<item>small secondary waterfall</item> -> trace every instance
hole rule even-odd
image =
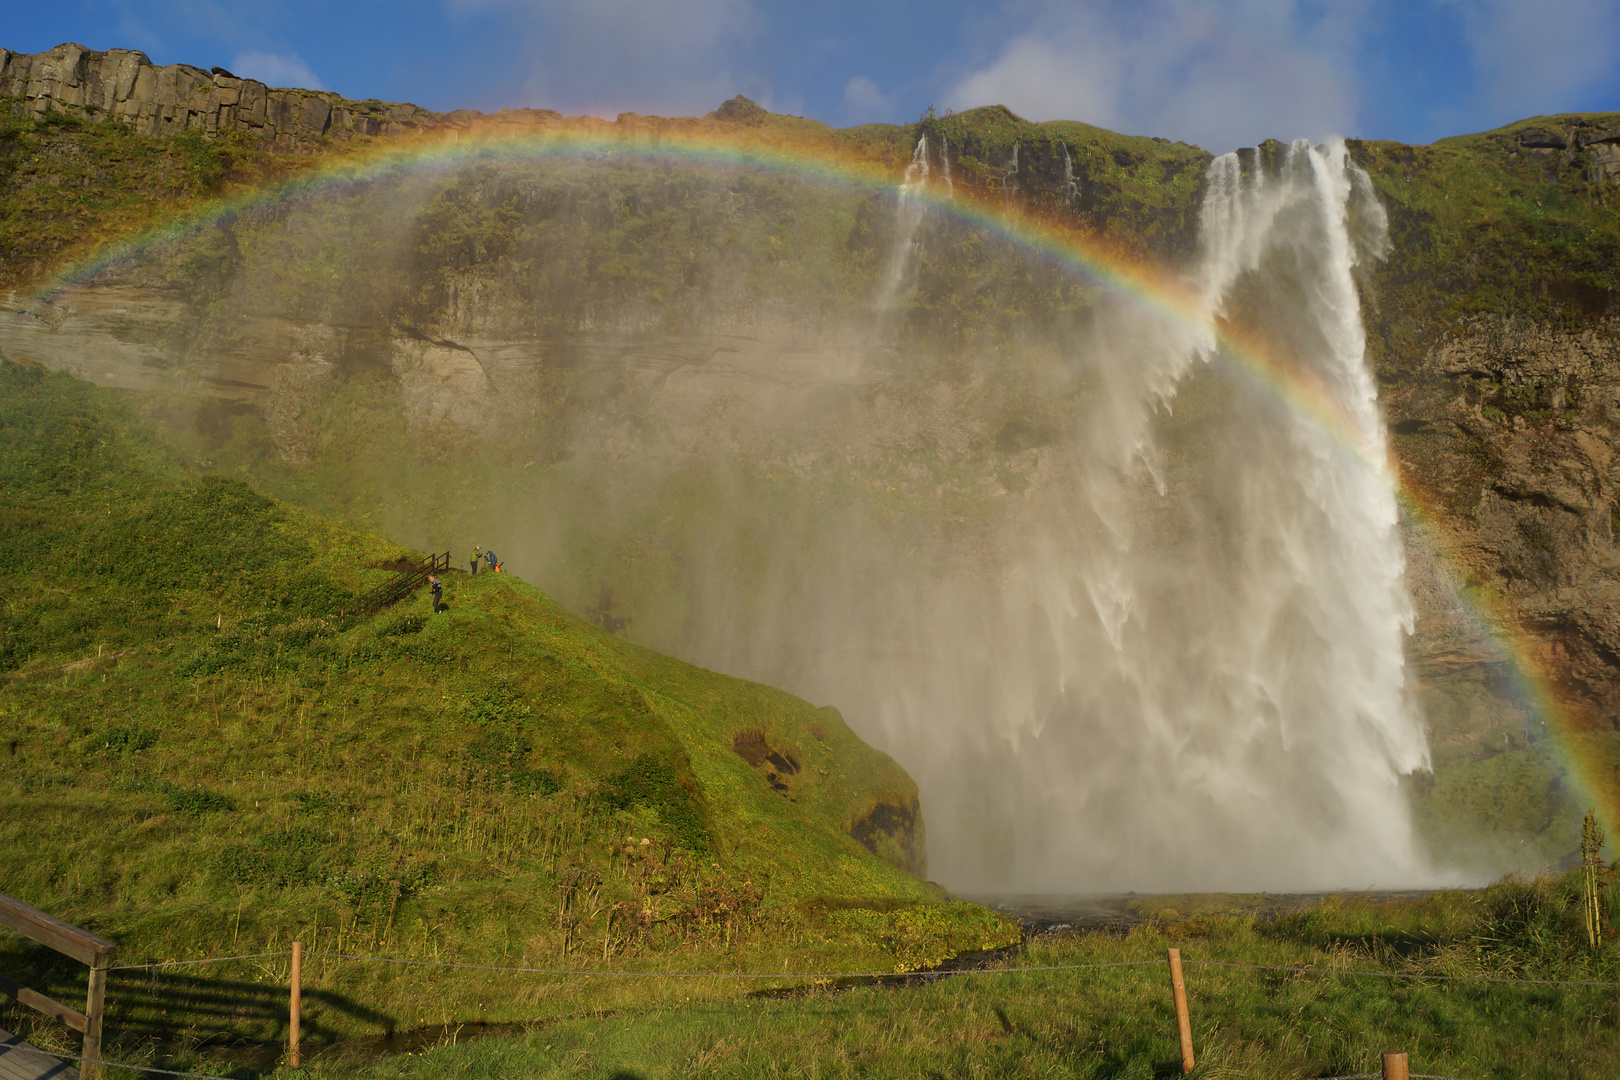
[[[928,138],[925,133],[914,148],[911,162],[905,171],[898,197],[898,214],[894,244],[876,303],[878,312],[886,312],[891,308],[903,284],[917,240],[924,209],[921,198],[930,181],[931,169]],[[949,171],[947,167],[946,174],[948,183]]]
[[[1062,196],[1065,204],[1071,204],[1081,196],[1080,186],[1073,173],[1072,157],[1066,144],[1061,144],[1063,149],[1064,165],[1064,172],[1062,190]]]

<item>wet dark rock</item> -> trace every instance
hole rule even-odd
[[[850,835],[874,854],[904,868],[919,878],[926,878],[926,856],[919,804],[914,799],[909,807],[880,801],[866,814],[851,824]]]
[[[1521,147],[1529,149],[1541,149],[1562,150],[1568,147],[1568,141],[1561,135],[1539,128],[1529,128],[1519,133],[1519,143]]]

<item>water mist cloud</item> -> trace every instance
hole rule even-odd
[[[946,95],[946,104],[957,109],[1000,103],[1034,120],[1074,119],[1122,131],[1183,139],[1219,153],[1264,139],[1351,132],[1359,108],[1355,58],[1367,23],[1363,2],[1316,7],[1289,0],[1241,0],[1236,4],[1202,0],[1146,0],[1141,4],[1110,7],[1049,2],[1027,10],[1020,28],[991,59],[955,82]]]
[[[513,32],[523,37],[528,71],[516,73],[513,82],[535,104],[570,112],[587,112],[610,117],[623,110],[681,116],[706,113],[738,91],[762,95],[758,80],[749,73],[745,59],[763,24],[752,0],[451,0],[452,10],[499,9],[511,14]]]
[[[275,53],[250,51],[237,53],[230,63],[229,71],[242,78],[256,79],[273,87],[287,87],[318,90],[323,90],[328,88],[304,60],[296,53],[279,54]]]
[[[1620,41],[1620,12],[1611,0],[1439,0],[1461,16],[1474,74],[1473,105],[1488,116],[1500,117],[1496,123],[1538,114],[1595,107],[1585,96],[1612,76],[1614,48]]]
[[[843,93],[844,99],[843,113],[846,121],[856,124],[876,122],[889,122],[895,119],[895,103],[891,96],[885,94],[873,80],[865,76],[855,76],[846,83]]]

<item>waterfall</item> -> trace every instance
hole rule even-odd
[[[1060,144],[1063,150],[1064,166],[1064,172],[1062,190],[1062,196],[1066,205],[1071,205],[1080,198],[1081,193],[1080,186],[1073,174],[1072,160],[1069,149],[1066,144]]]
[[[839,709],[861,735],[892,755],[920,784],[931,876],[959,891],[1287,890],[1417,884],[1435,879],[1415,843],[1401,777],[1427,765],[1427,741],[1406,680],[1401,647],[1411,621],[1383,424],[1365,350],[1355,269],[1388,252],[1387,223],[1370,183],[1339,141],[1294,144],[1268,162],[1229,154],[1211,163],[1199,220],[1201,251],[1186,273],[1186,305],[1175,314],[1104,292],[1056,338],[1000,339],[941,366],[920,334],[901,338],[862,382],[808,381],[802,359],[761,360],[756,397],[733,374],[692,375],[656,415],[706,418],[647,446],[638,466],[617,441],[599,456],[637,491],[703,461],[734,501],[714,503],[677,553],[680,619],[642,639],[706,667],[755,678]],[[915,261],[931,147],[920,139],[900,187],[893,249],[881,277],[880,310],[895,303]],[[776,461],[827,493],[791,503],[783,487],[757,503],[739,461]],[[943,230],[939,257],[978,259],[985,237]],[[928,297],[943,308],[972,294]],[[1003,179],[1016,183],[1017,151]]]
[[[1353,275],[1356,264],[1387,252],[1387,223],[1366,177],[1339,142],[1292,144],[1272,177],[1229,154],[1213,162],[1200,221],[1202,253],[1191,273],[1196,311],[1180,322],[1121,303],[1103,305],[1074,346],[1077,367],[1093,387],[1064,438],[1043,452],[1044,482],[1028,492],[1002,532],[999,573],[976,581],[895,581],[880,604],[907,617],[886,622],[867,647],[908,659],[863,672],[826,669],[824,686],[875,719],[875,737],[920,780],[933,876],[961,889],[1292,889],[1412,883],[1430,874],[1415,847],[1400,776],[1427,765],[1427,743],[1406,684],[1401,643],[1411,627],[1395,498]],[[1228,316],[1257,326],[1269,358],[1217,358],[1217,320]]]
[[[894,244],[875,306],[881,314],[891,308],[902,286],[918,241],[918,232],[923,216],[922,195],[930,181],[930,167],[928,136],[923,134],[914,148],[911,161],[905,171],[899,191]]]
[[[1000,176],[1000,186],[1004,199],[1010,197],[1019,191],[1018,177],[1020,148],[1016,141],[1013,146],[1011,159],[1009,164],[1002,172]]]

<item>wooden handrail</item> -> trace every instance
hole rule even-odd
[[[89,1080],[99,1069],[90,1062],[101,1057],[102,1025],[107,972],[116,944],[4,894],[0,894],[0,925],[25,936],[88,965],[89,973],[86,1011],[80,1013],[8,978],[0,976],[0,993],[56,1019],[83,1034],[83,1056],[87,1059],[80,1072],[82,1080]]]
[[[57,918],[0,892],[0,925],[14,931],[87,964],[91,964],[96,957],[109,955],[117,948],[114,943]]]

